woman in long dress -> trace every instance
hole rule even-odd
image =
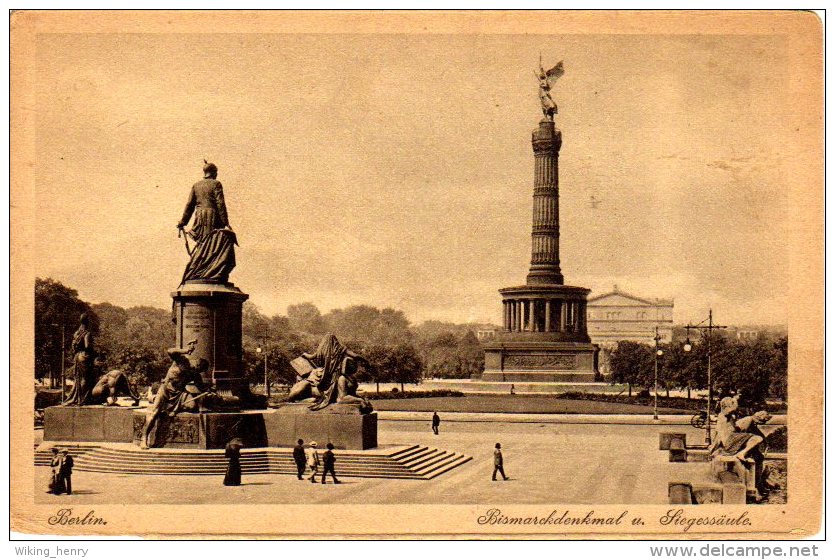
[[[63,479],[60,475],[60,471],[62,460],[62,458],[57,448],[52,448],[52,457],[50,465],[51,467],[51,476],[48,489],[48,492],[57,495],[64,493],[65,489]]]
[[[225,455],[228,460],[228,464],[223,483],[226,486],[237,486],[241,484],[240,446],[237,444],[231,442],[226,446]]]

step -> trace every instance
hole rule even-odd
[[[440,469],[423,474],[429,479],[431,479],[441,475],[468,462],[473,458],[463,455],[456,460]]]

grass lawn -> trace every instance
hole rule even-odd
[[[372,401],[374,408],[381,411],[458,412],[549,413],[554,414],[653,414],[653,407],[639,404],[615,403],[568,399],[547,395],[468,395],[459,397],[433,397],[409,399],[376,399]],[[659,414],[691,414],[694,412],[683,409],[659,407]]]

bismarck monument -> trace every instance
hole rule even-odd
[[[586,324],[586,302],[590,289],[566,285],[560,268],[559,247],[559,192],[558,159],[562,142],[561,131],[555,127],[554,118],[558,108],[549,94],[554,81],[564,73],[561,62],[549,70],[540,69],[538,75],[540,83],[539,95],[544,116],[532,136],[535,165],[534,175],[531,265],[525,285],[499,289],[503,299],[503,330],[485,346],[485,364],[482,379],[488,381],[529,382],[592,382],[597,380],[597,347],[590,342]]]
[[[377,447],[377,418],[367,400],[357,396],[356,365],[369,362],[341,345],[332,334],[325,337],[316,352],[299,357],[308,366],[302,370],[289,402],[269,410],[264,396],[251,393],[242,365],[242,305],[249,297],[228,280],[235,263],[236,236],[229,223],[222,185],[217,179],[217,166],[205,161],[204,178],[193,185],[184,213],[177,226],[190,258],[177,291],[172,293],[176,341],[167,351],[172,362],[152,402],[145,408],[115,406],[117,394],[126,393],[139,402],[123,375],[115,369],[95,383],[93,338],[85,316],[74,338],[75,370],[73,391],[63,406],[47,408],[44,421],[44,441],[65,442],[135,443],[143,448],[175,447],[205,449],[221,449],[234,439],[245,447],[292,447],[300,437],[332,443],[338,449],[367,449]]]

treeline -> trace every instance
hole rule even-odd
[[[713,389],[716,395],[742,390],[744,399],[752,406],[763,403],[767,397],[786,400],[787,394],[788,339],[784,335],[773,339],[762,337],[752,341],[740,341],[715,333],[710,340],[710,357]],[[692,344],[692,350],[687,352],[680,342],[659,346],[663,354],[658,357],[658,384],[660,390],[682,389],[689,391],[707,389],[708,342],[705,337]],[[649,389],[654,385],[655,348],[649,345],[626,341],[621,341],[613,352],[610,361],[613,381],[634,386]]]
[[[264,384],[264,355],[270,384],[291,384],[296,376],[288,362],[303,352],[313,351],[325,332],[332,332],[351,349],[367,357],[375,367],[360,374],[361,381],[385,383],[418,383],[422,377],[467,378],[483,370],[483,352],[475,334],[475,326],[429,321],[413,327],[402,311],[365,305],[352,306],[323,313],[311,302],[288,306],[287,315],[266,316],[252,302],[245,302],[243,313],[243,361],[246,374],[252,384]],[[81,313],[88,312],[95,332],[97,352],[105,359],[107,368],[122,368],[134,384],[141,387],[162,379],[169,365],[165,349],[173,345],[175,334],[171,311],[146,306],[125,308],[106,303],[90,304],[79,299],[77,291],[51,279],[37,279],[35,289],[35,376],[40,379],[49,378],[59,379],[64,355],[64,367],[70,366],[69,347]]]

